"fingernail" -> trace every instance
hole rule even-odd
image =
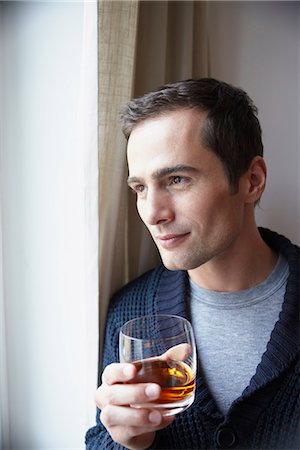
[[[133,375],[133,369],[131,365],[127,365],[123,368],[123,372],[126,377],[131,378]]]
[[[152,384],[150,385],[149,385],[145,388],[145,392],[148,398],[155,399],[159,396],[160,392],[160,387],[158,385]]]
[[[160,424],[161,420],[161,415],[157,410],[156,412],[155,410],[150,412],[148,417],[150,422],[153,424]]]

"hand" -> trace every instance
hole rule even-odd
[[[129,383],[137,376],[137,370],[134,365],[126,363],[115,363],[106,367],[102,375],[102,383],[96,393],[96,401],[97,405],[101,410],[101,421],[108,431],[114,441],[131,450],[141,450],[150,446],[154,440],[156,431],[166,427],[174,420],[173,416],[165,417],[156,409],[135,408],[135,405],[155,400],[159,397],[161,388],[158,384],[152,383]]]

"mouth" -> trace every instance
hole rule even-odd
[[[157,236],[155,237],[156,241],[160,244],[160,246],[166,249],[169,249],[174,248],[181,244],[188,236],[191,233],[185,233],[183,234],[172,234]]]

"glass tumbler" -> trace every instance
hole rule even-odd
[[[147,403],[142,403],[134,407],[157,408],[166,416],[174,415],[183,411],[193,403],[195,393],[196,363],[197,359],[195,341],[192,326],[188,320],[179,316],[164,314],[141,316],[126,322],[121,328],[119,336],[120,361],[134,364],[137,369],[137,375],[130,383],[144,383],[151,382],[159,384],[161,388],[161,395],[157,400]]]

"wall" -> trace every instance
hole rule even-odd
[[[8,394],[9,402],[10,438],[6,438],[5,449],[24,450],[84,449],[84,432],[87,427],[87,393],[86,389],[87,367],[86,341],[88,333],[84,306],[84,213],[83,198],[84,186],[82,162],[76,143],[78,126],[77,119],[80,82],[83,21],[83,2],[1,2],[2,102],[3,112],[1,162],[1,184],[3,237],[5,321],[7,336]]]
[[[212,76],[242,87],[254,100],[259,110],[259,117],[262,125],[265,150],[265,157],[268,167],[268,175],[267,188],[257,212],[257,221],[259,225],[266,226],[288,236],[300,245],[300,155],[299,115],[300,71],[299,67],[300,35],[300,2],[257,2],[209,2],[210,67]]]

